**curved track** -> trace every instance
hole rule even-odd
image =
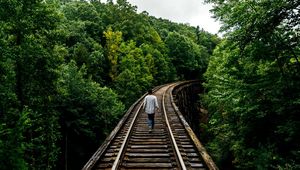
[[[157,97],[160,108],[159,112],[155,114],[155,126],[153,131],[149,134],[147,123],[147,114],[143,112],[141,108],[143,103],[144,95],[131,107],[115,129],[89,161],[82,169],[113,169],[111,170],[120,169],[184,169],[218,169],[215,165],[211,166],[211,163],[207,163],[206,155],[203,156],[203,151],[206,154],[205,150],[199,150],[199,148],[194,136],[187,130],[187,126],[178,113],[178,109],[174,104],[172,96],[172,91],[174,87],[183,83],[173,83],[156,88],[154,93]]]

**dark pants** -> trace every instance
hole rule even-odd
[[[153,130],[154,126],[154,118],[155,114],[148,114],[148,126],[152,128]]]

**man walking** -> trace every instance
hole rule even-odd
[[[149,133],[151,133],[154,127],[154,117],[156,108],[158,110],[159,108],[157,100],[157,97],[156,96],[152,94],[152,89],[150,89],[149,91],[148,89],[148,94],[145,98],[144,100],[143,107],[144,111],[147,113],[148,117],[148,121]]]

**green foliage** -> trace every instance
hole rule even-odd
[[[217,147],[224,148],[223,151],[215,151],[220,155],[218,160],[225,159],[220,156],[229,151],[235,156],[233,162],[238,167],[247,167],[252,168],[258,166],[262,166],[266,164],[270,166],[277,163],[280,165],[283,161],[283,154],[293,154],[291,152],[296,149],[297,137],[293,134],[299,132],[299,120],[295,119],[297,105],[295,106],[286,92],[290,90],[286,88],[287,82],[280,76],[280,70],[275,62],[265,61],[261,60],[255,64],[247,57],[231,61],[235,57],[241,52],[237,49],[233,49],[230,43],[225,41],[222,46],[215,51],[214,56],[211,60],[206,74],[207,80],[206,86],[209,91],[206,100],[212,116],[210,122],[211,126],[210,130],[216,138],[212,141],[212,146],[217,144]],[[263,150],[267,156],[261,160],[262,162],[256,162],[262,155]],[[268,162],[263,162],[268,160],[270,154],[272,159]],[[283,133],[279,132],[278,129],[285,129]],[[277,141],[278,138],[284,139],[284,141]],[[294,87],[292,91],[298,91]],[[229,136],[224,134],[232,134]],[[290,147],[286,148],[287,144]]]
[[[98,42],[100,42],[100,36],[101,36],[104,29],[104,25],[94,5],[86,2],[73,2],[63,5],[63,11],[64,15],[66,18],[66,22],[72,21],[76,23],[80,23],[84,26],[81,27],[82,31],[86,34],[84,36],[92,37],[93,38]],[[81,33],[78,35],[82,36],[82,32],[73,32],[76,33]],[[72,27],[72,29],[76,29],[78,27]]]
[[[166,39],[166,44],[170,50],[169,52],[169,56],[171,56],[171,60],[176,69],[177,73],[177,74],[182,76],[182,78],[189,79],[196,78],[192,76],[200,77],[199,76],[199,74],[204,72],[206,68],[208,59],[208,54],[206,49],[202,46],[200,46],[195,43],[190,39],[176,32],[171,32]]]
[[[104,140],[121,115],[124,110],[123,104],[118,101],[117,96],[112,90],[106,87],[101,87],[98,83],[94,82],[90,79],[85,79],[86,69],[84,64],[82,68],[78,69],[75,62],[72,59],[70,63],[61,65],[57,71],[60,76],[57,80],[56,85],[58,93],[56,104],[58,109],[61,114],[60,121],[62,124],[62,131],[65,137],[64,142],[65,143],[64,147],[65,161],[68,166],[75,168],[80,165],[84,164],[84,162],[70,164],[73,161],[79,159],[87,159],[87,153],[80,153],[85,150],[96,149],[99,141]],[[90,145],[81,146],[84,143],[90,142]],[[77,141],[79,137],[81,140]]]
[[[99,14],[94,5],[86,2],[73,2],[64,4],[62,10],[65,16],[63,23],[60,27],[62,38],[67,46],[68,53],[66,57],[67,61],[74,60],[80,68],[84,63],[87,67],[87,76],[92,77],[93,80],[101,84],[105,84],[108,79],[108,75],[104,74],[108,71],[107,60],[104,55],[104,49],[101,44],[102,31],[104,30],[102,21]]]
[[[208,92],[204,99],[209,109],[211,116],[209,127],[211,141],[208,145],[220,166],[224,168],[253,169],[299,169],[299,140],[296,134],[300,132],[300,121],[297,115],[300,107],[299,103],[300,81],[299,73],[300,69],[298,60],[299,52],[298,36],[299,28],[294,26],[299,24],[299,20],[295,20],[299,14],[295,10],[299,8],[300,4],[295,1],[249,1],[226,1],[210,0],[216,4],[215,13],[224,23],[224,29],[229,31],[227,34],[228,38],[221,43],[214,51],[205,74],[206,80],[205,86]]]
[[[149,63],[151,67],[149,68],[152,75],[154,79],[153,80],[153,84],[157,85],[172,81],[176,79],[176,71],[171,62],[171,59],[168,57],[166,55],[167,48],[164,45],[160,47],[156,47],[152,44],[144,44],[140,47],[143,51],[144,55],[148,56],[148,58],[153,59],[153,63]]]
[[[152,56],[148,55],[144,56],[141,49],[136,47],[135,42],[131,41],[128,43],[122,43],[120,48],[120,52],[125,56],[121,56],[121,60],[119,64],[119,74],[115,82],[115,88],[118,92],[121,98],[125,103],[128,107],[134,101],[149,88],[150,88],[153,80],[153,77],[150,71],[150,69],[154,67],[154,62]]]
[[[31,122],[28,116],[31,112],[31,110],[27,108],[26,107],[20,115],[14,115],[14,117],[7,117],[3,119],[1,119],[0,130],[0,157],[1,169],[29,169],[29,167],[24,158],[25,150],[28,146],[28,143],[25,142],[25,133],[28,127],[30,126]],[[10,115],[12,115],[12,112],[8,112],[5,114]]]
[[[208,54],[217,43],[217,38],[201,30],[182,24],[176,24],[169,21],[151,17],[145,12],[138,14],[135,7],[130,4],[125,0],[119,0],[115,4],[111,1],[105,4],[98,1],[48,0],[0,0],[0,121],[0,163],[2,169],[77,169],[84,164],[117,123],[125,109],[124,105],[127,107],[149,88],[181,78],[177,73],[186,75],[192,73],[200,77],[202,72],[206,69]],[[170,37],[166,40],[169,34],[181,34],[173,39],[183,40],[181,48],[173,50],[176,45]],[[287,130],[282,127],[277,131],[282,133]]]
[[[61,65],[57,72],[62,75],[58,79],[56,85],[59,97],[57,103],[59,108],[64,110],[61,112],[64,113],[62,116],[65,122],[66,128],[70,128],[75,131],[83,130],[86,132],[102,127],[111,127],[108,125],[112,124],[124,109],[122,104],[118,100],[117,102],[117,97],[111,89],[104,87],[104,89],[90,79],[83,79],[86,73],[86,69],[84,66],[78,70],[75,62],[71,61],[68,65]],[[104,117],[110,112],[109,118]],[[85,128],[79,127],[88,125],[91,124]],[[105,118],[107,121],[103,121]]]
[[[107,57],[110,63],[110,67],[111,69],[109,73],[109,75],[113,81],[116,79],[118,72],[117,68],[118,66],[118,54],[120,50],[118,49],[121,47],[119,47],[122,41],[122,34],[120,31],[114,32],[112,30],[110,26],[109,28],[105,33],[104,31],[104,35],[106,39],[106,49]]]
[[[7,91],[8,96],[7,101],[12,103],[6,106],[3,110],[5,122],[10,122],[8,126],[1,126],[6,129],[3,132],[9,136],[7,143],[12,144],[3,151],[7,154],[12,154],[6,156],[10,158],[15,156],[9,149],[14,146],[19,157],[15,159],[21,164],[27,165],[32,168],[41,169],[54,168],[56,165],[58,149],[56,144],[59,137],[56,133],[58,133],[58,128],[55,114],[48,116],[51,111],[50,107],[51,103],[50,99],[54,92],[52,81],[55,77],[53,70],[58,63],[59,65],[59,60],[51,55],[52,49],[56,41],[47,41],[53,37],[60,16],[56,9],[56,4],[50,2],[46,3],[39,1],[0,1],[0,14],[1,22],[4,26],[1,30],[1,39],[4,51],[2,56],[4,59],[4,70],[9,64],[12,68],[5,73],[3,78],[10,78],[4,81],[5,85],[3,91]],[[31,122],[29,126],[25,128],[25,124],[20,121],[19,115],[24,116],[22,115],[28,112],[27,117]],[[13,144],[19,140],[20,144]]]

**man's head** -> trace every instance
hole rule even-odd
[[[148,92],[148,94],[152,94],[153,93],[152,89],[149,89]]]

